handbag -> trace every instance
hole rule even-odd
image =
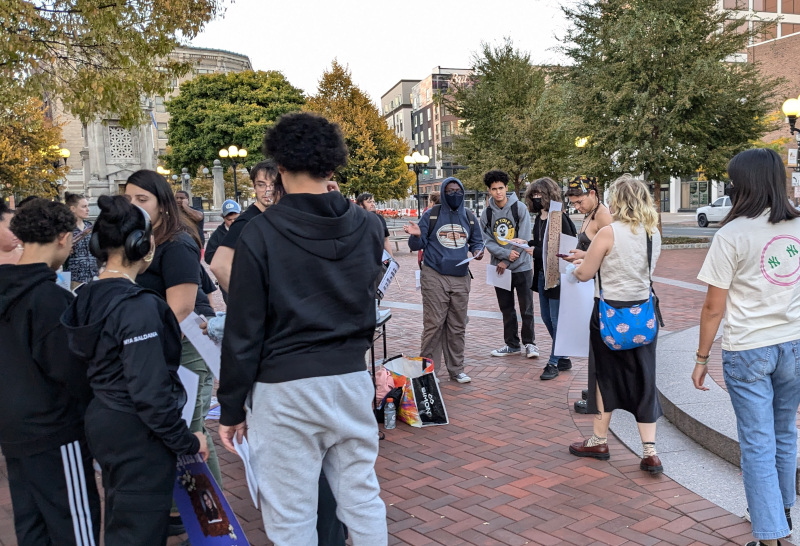
[[[658,299],[654,292],[651,269],[652,255],[652,238],[647,234],[648,272],[650,280],[650,287],[648,300],[644,303],[625,308],[615,308],[604,301],[600,272],[597,273],[600,299],[598,303],[600,332],[603,342],[612,350],[619,351],[632,349],[650,344],[655,338],[659,326],[664,326],[659,307]]]

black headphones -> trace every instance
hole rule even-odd
[[[152,229],[150,218],[148,213],[140,207],[133,205],[143,216],[145,223],[145,228],[132,231],[126,238],[124,245],[124,249],[125,257],[131,262],[136,262],[148,255],[152,247],[151,243]],[[107,252],[100,247],[99,236],[98,232],[93,231],[90,241],[90,253],[98,259],[107,260]]]

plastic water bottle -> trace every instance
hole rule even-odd
[[[384,407],[384,429],[396,429],[396,408],[394,402],[392,398],[388,398]]]

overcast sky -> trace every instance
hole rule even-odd
[[[482,41],[497,44],[506,36],[512,38],[515,46],[530,53],[533,61],[539,63],[564,62],[554,49],[567,26],[556,0],[497,0],[493,2],[470,0],[446,0],[430,2],[388,2],[381,0],[299,0],[291,1],[237,0],[227,4],[227,11],[224,17],[209,24],[204,32],[191,43],[195,46],[222,49],[248,55],[255,70],[279,70],[296,86],[311,94],[315,93],[320,76],[334,58],[351,69],[354,82],[378,104],[381,96],[401,79],[423,79],[436,66],[451,68],[469,68],[472,56],[479,48]]]

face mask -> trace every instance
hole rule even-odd
[[[725,194],[729,196],[731,201],[731,205],[735,205],[737,197],[737,193],[736,188],[732,183],[728,183],[728,184],[725,189]]]
[[[532,204],[531,204],[533,212],[538,213],[542,211],[543,207],[542,198],[532,198]]]
[[[452,195],[446,194],[444,196],[445,200],[451,209],[458,209],[463,202],[464,198],[464,194],[456,194]]]

